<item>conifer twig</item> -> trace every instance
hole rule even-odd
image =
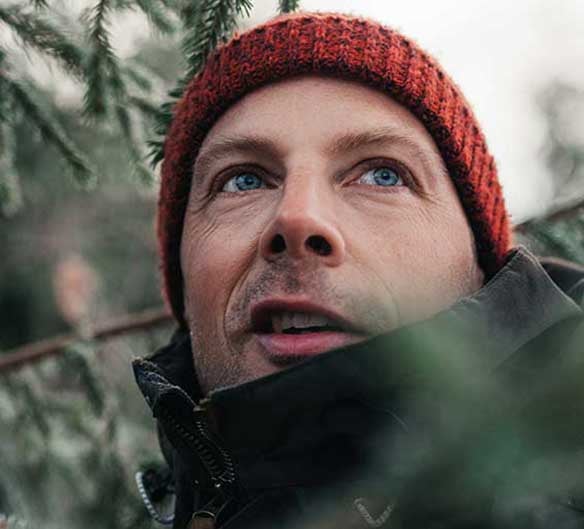
[[[193,28],[185,27],[186,34],[182,46],[187,63],[186,78],[190,78],[200,71],[211,51],[213,51],[222,39],[225,39],[236,26],[237,16],[250,13],[252,5],[250,0],[201,0],[191,21]]]
[[[280,13],[288,13],[293,12],[297,10],[299,6],[299,0],[279,0],[279,9]]]
[[[150,119],[154,122],[158,118],[159,114],[159,107],[150,101],[145,98],[138,96],[129,96],[129,103],[134,107],[140,111],[144,116]]]
[[[540,218],[530,219],[514,227],[515,231],[522,233],[526,232],[536,223],[544,222],[549,223],[554,223],[569,220],[576,216],[584,214],[584,196],[581,199],[573,203],[567,207],[559,208],[547,213]]]
[[[141,90],[146,91],[150,91],[152,87],[152,80],[148,77],[153,74],[150,72],[146,72],[142,71],[134,65],[131,66],[127,65],[122,68],[122,72],[125,78],[131,82],[135,86]]]
[[[138,146],[133,129],[132,119],[128,108],[129,98],[126,85],[119,65],[109,39],[109,33],[107,27],[109,22],[108,17],[113,8],[112,0],[99,0],[95,6],[86,14],[89,26],[88,36],[92,49],[88,63],[87,74],[88,81],[85,96],[85,116],[99,118],[104,117],[108,114],[108,110],[113,107],[114,115],[126,143],[133,173],[138,181],[147,186],[151,185],[153,181],[153,175],[143,163],[143,157]],[[135,71],[131,78],[136,82],[139,78]],[[140,4],[146,9],[147,1]]]
[[[45,141],[57,148],[71,170],[74,181],[86,189],[95,184],[96,177],[95,172],[84,156],[77,148],[62,127],[44,111],[40,104],[36,99],[32,87],[25,83],[4,77],[3,82],[17,107],[36,127]]]
[[[153,181],[153,175],[143,163],[143,158],[137,145],[131,116],[128,108],[124,105],[118,104],[115,109],[117,119],[127,146],[129,156],[134,177],[138,182],[147,187],[152,185]]]
[[[136,5],[147,17],[151,25],[163,34],[168,35],[174,33],[175,27],[171,20],[170,21],[164,8],[164,4],[160,4],[160,0],[134,0]]]
[[[24,12],[17,7],[0,7],[0,20],[10,28],[24,44],[56,59],[63,68],[78,78],[82,78],[84,73],[83,68],[83,52],[59,30],[46,20],[37,14]]]
[[[87,65],[87,84],[84,99],[84,113],[87,117],[94,118],[104,117],[107,113],[109,96],[113,96],[118,101],[123,98],[125,91],[125,86],[123,82],[117,60],[109,39],[108,22],[108,15],[112,7],[112,0],[99,0],[94,7],[85,12],[84,17],[89,27],[88,32],[88,40],[91,48]]]
[[[20,207],[22,203],[22,197],[17,169],[14,163],[14,159],[13,154],[15,146],[14,136],[12,128],[0,118],[0,212],[5,216],[9,216],[15,213]]]
[[[181,20],[185,33],[182,43],[182,50],[185,58],[186,66],[185,74],[168,94],[169,100],[161,106],[160,112],[155,129],[158,138],[149,142],[150,149],[149,154],[151,166],[155,166],[163,159],[163,140],[172,120],[172,110],[176,102],[181,96],[188,81],[202,69],[209,55],[221,41],[225,41],[236,27],[238,17],[250,15],[252,7],[252,0],[200,0],[195,7],[195,3],[189,4],[180,11]]]
[[[80,340],[77,334],[72,333],[58,336],[23,346],[19,348],[0,354],[0,373],[4,374],[54,356]],[[156,326],[170,324],[173,318],[164,307],[146,310],[137,314],[132,314],[116,318],[109,322],[95,327],[88,338],[97,341],[107,340],[119,336],[152,328]]]

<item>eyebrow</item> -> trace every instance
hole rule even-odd
[[[427,165],[431,165],[430,158],[423,148],[409,135],[400,129],[392,127],[381,127],[358,132],[351,132],[343,134],[333,140],[326,150],[327,154],[334,156],[362,148],[380,145],[400,144],[406,147],[411,151]]]
[[[213,142],[209,147],[204,149],[199,155],[195,161],[193,171],[193,175],[201,175],[206,173],[210,167],[212,163],[234,153],[240,153],[244,154],[248,153],[259,154],[268,157],[276,158],[282,155],[282,151],[273,140],[265,137],[253,135],[248,135],[244,136],[237,136],[221,137]]]
[[[368,147],[396,144],[402,145],[411,151],[413,155],[421,161],[431,175],[433,171],[433,161],[426,151],[406,132],[394,127],[380,127],[362,131],[353,131],[341,134],[332,140],[325,148],[325,153],[332,157]],[[198,156],[195,162],[193,174],[201,175],[206,173],[213,162],[233,153],[251,153],[271,158],[282,157],[283,149],[271,138],[252,134],[241,136],[227,136],[218,138]]]

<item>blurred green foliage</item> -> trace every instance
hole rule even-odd
[[[0,388],[0,465],[2,472],[0,483],[0,512],[15,514],[29,523],[31,527],[144,528],[153,526],[136,492],[133,475],[142,464],[160,459],[151,419],[133,387],[129,366],[131,356],[149,350],[166,339],[165,334],[148,333],[143,337],[111,342],[104,346],[80,343],[58,358],[2,377]]]
[[[92,191],[82,189],[63,174],[66,161],[39,136],[34,124],[23,116],[14,122],[15,150],[12,156],[20,178],[22,207],[0,222],[0,244],[7,250],[0,262],[0,348],[4,350],[35,340],[80,328],[87,324],[160,304],[154,232],[155,187],[138,186],[129,174],[126,146],[115,127],[96,127],[80,120],[78,108],[53,108],[53,113],[81,151],[89,153],[99,173],[99,185]],[[148,354],[168,339],[170,329],[157,332],[149,332],[100,345],[83,342],[58,358],[10,375],[0,375],[0,512],[16,515],[24,527],[95,527],[140,528],[153,527],[137,493],[133,475],[142,463],[160,459],[152,421],[134,386],[130,365],[132,356]],[[160,71],[171,75],[179,69],[179,53],[152,43],[140,50],[140,54],[156,57],[163,65]],[[79,280],[94,283],[94,288],[86,292]],[[51,94],[41,95],[45,98],[50,102]]]

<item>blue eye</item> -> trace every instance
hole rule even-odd
[[[231,177],[224,185],[221,191],[228,192],[241,192],[264,188],[266,187],[264,181],[258,176],[252,173],[243,172]]]
[[[387,187],[405,185],[402,178],[393,168],[382,166],[367,170],[359,180],[360,183],[362,183]]]

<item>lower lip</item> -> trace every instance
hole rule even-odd
[[[256,338],[263,347],[269,359],[278,362],[297,359],[314,356],[329,350],[349,345],[363,340],[365,336],[341,332],[314,332],[316,333],[292,334],[277,333],[261,334],[255,334]]]

